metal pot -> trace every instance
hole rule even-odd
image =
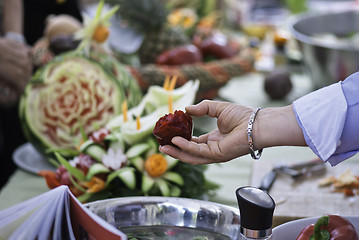
[[[199,229],[220,234],[228,237],[233,240],[239,238],[240,222],[238,210],[228,206],[206,201],[194,199],[167,197],[126,197],[104,200],[88,203],[86,205],[90,210],[114,226],[118,228],[133,226],[174,226],[185,227],[193,229]]]
[[[318,38],[313,35],[332,33],[333,36],[344,37],[359,31],[359,11],[345,10],[345,11],[320,13],[308,12],[294,17],[290,20],[289,29],[293,36],[298,42],[303,55],[303,59],[315,88],[320,88],[344,79],[351,74],[359,70],[359,45],[351,44],[350,41],[329,41],[325,38]]]

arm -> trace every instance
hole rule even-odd
[[[258,149],[276,146],[309,146],[322,160],[327,161],[333,166],[354,155],[359,151],[359,73],[355,73],[343,81],[315,91],[295,101],[292,105],[284,107],[262,109],[258,113],[254,122],[253,133],[254,146]],[[175,137],[171,141],[180,148],[166,146],[160,147],[160,151],[186,162],[193,164],[202,164],[228,161],[232,159],[249,153],[246,131],[248,120],[252,109],[244,106],[228,103],[205,101],[197,105],[185,108],[192,116],[208,116],[216,118],[218,128],[209,133],[188,141],[180,137]]]
[[[4,0],[3,3],[2,21],[5,37],[0,37],[0,107],[9,107],[16,103],[32,73],[32,64],[30,56],[30,51],[26,45],[22,34],[22,0]]]
[[[3,24],[2,28],[4,33],[11,32],[22,34],[23,34],[23,9],[22,0],[3,0],[3,14],[2,12],[3,19],[2,24]]]
[[[319,156],[322,160],[330,162],[333,166],[354,155],[359,151],[359,73],[354,73],[342,82],[339,82],[318,90],[303,97],[295,101],[293,104],[296,116],[301,127],[307,143],[314,153]]]

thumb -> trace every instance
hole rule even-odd
[[[189,106],[186,107],[186,111],[191,115],[196,116],[206,116],[206,115],[214,118],[218,118],[220,114],[230,103],[224,102],[214,101],[208,100],[204,100],[198,104]]]

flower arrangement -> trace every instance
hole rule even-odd
[[[178,78],[167,76],[162,86],[150,85],[145,95],[139,94],[139,89],[135,80],[124,67],[112,57],[102,51],[96,52],[100,48],[106,49],[106,40],[108,36],[109,17],[117,11],[117,5],[102,14],[104,0],[99,3],[95,18],[86,20],[84,28],[75,33],[75,39],[81,40],[77,48],[72,51],[58,56],[49,62],[35,73],[22,98],[20,115],[23,120],[24,131],[31,143],[57,167],[56,171],[40,171],[39,175],[44,177],[49,188],[54,188],[60,185],[67,185],[77,198],[83,202],[115,197],[136,196],[166,196],[200,198],[216,189],[217,185],[207,180],[204,174],[206,167],[187,164],[160,153],[158,149],[159,144],[152,133],[156,123],[163,115],[181,110],[194,102],[200,85],[199,80],[183,82],[178,81],[179,88],[175,88]],[[62,87],[71,80],[73,87]],[[187,128],[191,133],[193,124],[187,124]],[[104,110],[104,105],[110,106]]]
[[[88,135],[83,134],[83,140],[78,149],[78,153],[73,159],[65,159],[60,150],[54,152],[59,164],[56,171],[42,171],[38,173],[45,178],[49,187],[53,188],[63,184],[68,185],[72,192],[83,202],[113,197],[136,196],[164,196],[200,198],[216,189],[217,185],[207,180],[204,174],[205,166],[195,166],[184,163],[159,152],[158,143],[152,133],[158,119],[165,114],[174,110],[184,110],[185,106],[192,104],[199,86],[199,81],[190,81],[178,88],[174,89],[176,78],[167,78],[166,82],[163,87],[159,86],[151,86],[139,105],[128,110],[126,100],[122,105],[122,113],[110,121],[106,126],[95,131]]]

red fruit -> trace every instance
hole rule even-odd
[[[172,138],[176,136],[180,136],[188,140],[191,140],[192,136],[193,121],[192,120],[191,115],[180,110],[176,110],[173,114],[171,113],[167,114],[159,119],[156,123],[155,127],[152,134],[156,137],[158,142],[161,146],[165,145],[169,145],[176,146],[171,143]]]
[[[202,52],[203,56],[212,56],[216,58],[217,59],[222,59],[229,58],[235,56],[238,52],[239,48],[239,44],[235,42],[230,40],[226,35],[219,33],[215,33],[209,37],[205,39],[200,43],[199,47]]]
[[[184,46],[180,46],[166,51],[157,57],[156,62],[157,64],[166,65],[176,65],[189,64],[199,62],[203,61],[202,60],[202,54],[200,50],[194,45],[186,45]]]

